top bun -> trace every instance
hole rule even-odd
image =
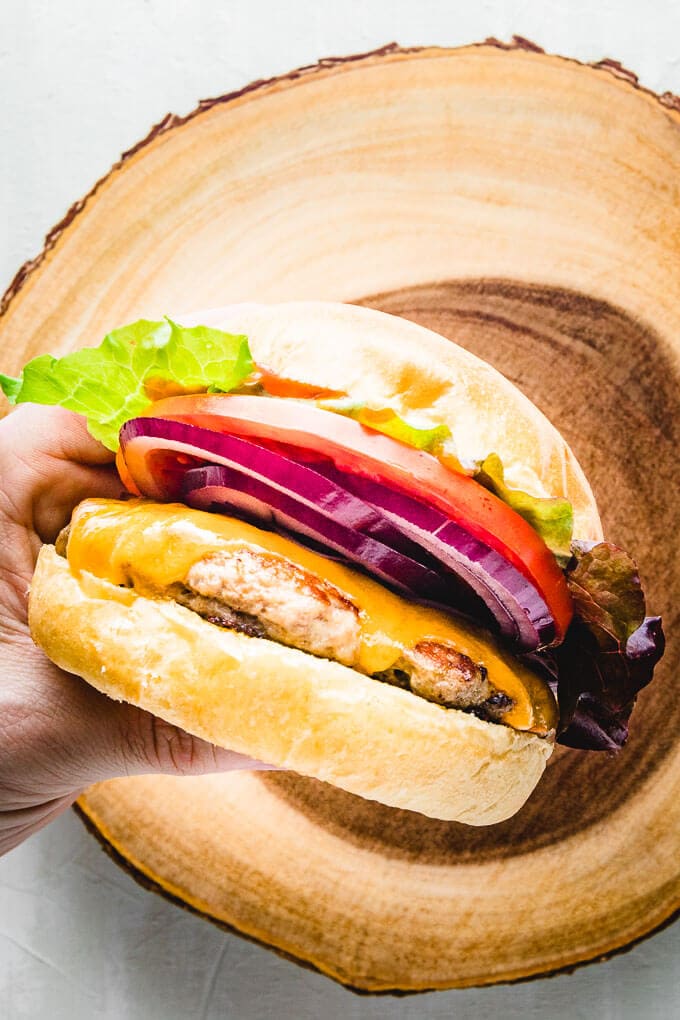
[[[338,303],[314,302],[292,302],[279,304],[238,304],[179,317],[188,324],[202,324],[247,335],[255,361],[282,375],[333,389],[342,389],[355,398],[377,404],[385,403],[404,416],[416,414],[449,426],[461,461],[480,460],[493,451],[501,457],[508,484],[537,496],[566,496],[574,509],[574,538],[583,541],[602,541],[602,527],[593,494],[577,459],[558,431],[525,395],[493,367],[446,338],[407,320],[363,307]]]

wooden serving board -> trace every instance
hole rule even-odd
[[[432,326],[485,357],[521,386],[562,430],[588,473],[600,503],[607,534],[636,553],[654,612],[663,612],[670,641],[657,680],[639,699],[630,744],[618,758],[558,750],[539,789],[516,818],[490,829],[472,829],[378,806],[313,781],[287,774],[125,778],[91,788],[80,800],[80,813],[110,850],[138,880],[227,926],[363,990],[418,989],[490,983],[544,974],[613,953],[667,922],[680,906],[680,700],[674,690],[678,671],[678,453],[680,437],[680,99],[648,93],[617,65],[586,66],[540,53],[520,42],[509,48],[492,43],[455,50],[385,51],[321,64],[207,103],[187,118],[167,117],[51,232],[42,256],[21,270],[6,297],[0,322],[3,362],[11,371],[37,352],[62,353],[131,320],[245,300],[356,299]]]

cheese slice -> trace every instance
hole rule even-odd
[[[180,504],[160,504],[142,500],[122,501],[91,499],[80,504],[73,516],[66,555],[74,575],[86,572],[119,586],[132,587],[141,581],[146,589],[160,591],[185,579],[191,567],[201,558],[219,551],[246,548],[280,555],[336,586],[358,607],[361,627],[361,639],[358,668],[369,675],[391,668],[405,651],[425,639],[447,642],[464,655],[486,668],[491,686],[511,697],[513,705],[505,714],[502,722],[515,728],[544,734],[555,729],[558,718],[556,702],[548,686],[481,628],[443,612],[408,601],[360,572],[321,555],[285,537],[223,515],[194,510]]]

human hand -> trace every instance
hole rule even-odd
[[[157,772],[183,775],[267,767],[246,757],[213,746],[129,704],[113,701],[50,662],[30,638],[27,617],[27,595],[41,543],[53,542],[77,503],[87,496],[120,497],[123,488],[112,464],[113,455],[90,436],[81,417],[60,408],[23,405],[0,422],[0,693],[0,855],[63,812],[89,784],[112,777]]]

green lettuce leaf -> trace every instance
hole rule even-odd
[[[84,348],[58,359],[44,354],[27,363],[19,379],[0,375],[0,387],[12,404],[27,402],[58,405],[85,415],[90,433],[111,450],[118,449],[118,432],[124,422],[142,412],[155,397],[165,392],[226,392],[238,386],[254,369],[247,338],[203,326],[184,328],[167,318],[159,322],[140,320],[109,333],[98,348]]]
[[[22,387],[22,379],[18,378],[10,377],[0,373],[0,387],[8,399],[12,404],[16,403],[16,399]]]
[[[573,531],[573,512],[571,504],[566,498],[558,497],[543,498],[532,496],[520,490],[509,488],[505,482],[503,465],[498,455],[494,453],[486,456],[474,478],[501,499],[527,521],[541,537],[554,554],[560,566],[565,567],[571,558],[571,542]]]
[[[385,434],[411,447],[433,453],[447,440],[451,438],[451,432],[447,425],[418,425],[401,418],[392,408],[373,408],[364,403],[354,401],[350,398],[332,398],[318,401],[318,407],[350,417],[367,427]]]

